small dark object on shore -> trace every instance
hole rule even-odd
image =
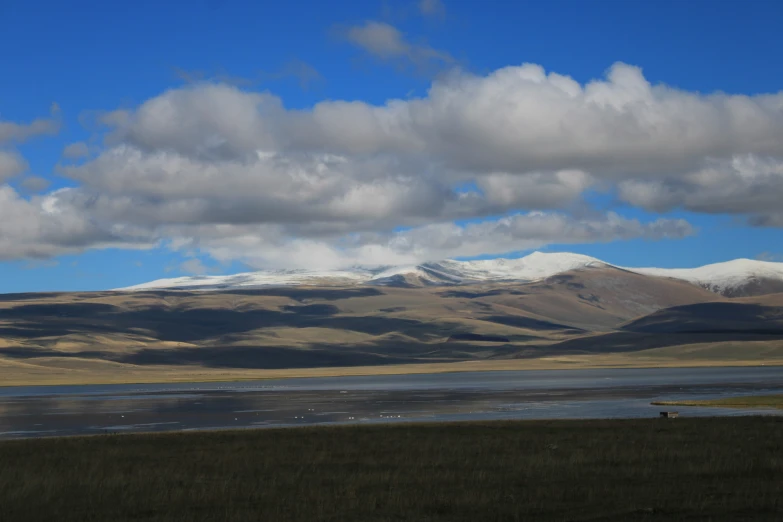
[[[674,411],[664,411],[660,412],[660,417],[663,418],[677,418],[679,414],[678,412]]]

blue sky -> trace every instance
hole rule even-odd
[[[318,102],[358,102],[383,108],[388,100],[428,99],[432,85],[454,86],[453,69],[480,81],[502,68],[531,63],[584,84],[607,78],[607,71],[617,62],[640,68],[649,85],[664,84],[684,95],[697,97],[721,116],[740,102],[712,101],[710,92],[752,96],[783,91],[783,71],[777,66],[783,47],[778,35],[783,9],[779,2],[618,2],[614,1],[530,2],[447,0],[440,2],[318,1],[264,2],[213,0],[186,3],[9,1],[0,4],[0,48],[3,52],[0,92],[0,122],[25,124],[42,117],[58,129],[0,143],[0,150],[24,159],[28,167],[3,179],[14,195],[0,211],[0,246],[20,244],[14,233],[27,224],[31,234],[47,231],[26,248],[7,248],[0,258],[0,292],[106,289],[194,273],[228,273],[284,264],[289,250],[298,267],[316,258],[364,262],[381,259],[396,229],[420,256],[489,257],[538,249],[586,253],[625,266],[689,267],[741,257],[783,260],[783,215],[774,208],[774,195],[783,184],[778,145],[760,145],[765,128],[779,142],[783,107],[761,99],[747,126],[738,122],[730,137],[696,138],[688,159],[670,166],[663,145],[660,162],[647,152],[632,162],[620,147],[571,158],[586,147],[584,139],[553,162],[513,155],[496,161],[491,141],[457,161],[450,152],[465,150],[446,129],[426,130],[418,141],[401,145],[388,135],[368,150],[360,131],[353,142],[333,137],[354,113],[333,105],[333,120],[303,131],[291,138],[290,123],[259,130],[258,151],[270,147],[265,136],[307,169],[317,168],[308,154],[339,154],[358,165],[321,195],[315,193],[300,213],[284,197],[303,185],[285,184],[279,197],[272,191],[278,171],[260,189],[258,204],[237,177],[248,156],[203,158],[200,138],[216,139],[235,154],[249,153],[244,135],[224,137],[227,94],[203,88],[222,83],[241,94],[271,92],[289,114],[309,114]],[[444,235],[447,223],[483,223],[533,211],[567,217],[564,235],[530,238],[521,231],[506,243],[498,230],[475,232],[498,240],[431,249],[426,245]],[[468,183],[482,200],[481,211],[427,212],[444,201],[424,199],[414,209],[406,189],[419,176],[433,193]],[[171,197],[174,184],[187,185],[190,168],[203,168],[239,189],[210,201],[224,186],[193,183],[194,195]],[[547,184],[552,175],[567,188],[585,182],[578,195],[537,207],[533,184]],[[498,184],[527,179],[518,199],[500,204],[479,180],[502,169]],[[170,92],[176,110],[199,114],[191,120],[152,106],[144,121],[139,107]],[[170,178],[154,174],[150,163],[176,155],[183,171]],[[344,208],[353,177],[374,171],[372,183]],[[704,109],[685,120],[689,137],[710,128]],[[35,216],[46,211],[45,197],[68,205],[67,217]],[[385,189],[396,195],[387,215],[365,202],[374,195],[385,201]],[[115,163],[98,161],[119,147],[138,152],[138,166],[121,153]],[[350,218],[308,214],[314,202],[337,197],[323,206]],[[88,157],[62,158],[66,145],[87,144]],[[100,126],[97,121],[120,108],[123,123]],[[576,169],[590,178],[558,177],[553,172]],[[345,233],[362,245],[344,254]],[[228,224],[234,237],[222,242],[218,227]],[[274,200],[292,215],[276,220]],[[465,125],[479,116],[471,112],[453,120]],[[157,117],[183,120],[181,127],[159,123]],[[663,236],[647,224],[666,219]],[[527,231],[536,224],[527,219],[513,225]],[[416,257],[395,249],[392,261]],[[628,221],[607,225],[607,212]],[[199,209],[172,217],[187,204]],[[455,123],[453,133],[475,136]],[[107,201],[106,210],[97,211],[95,201]],[[714,170],[722,181],[704,181]],[[736,196],[721,189],[736,183]],[[513,128],[498,139],[514,139]],[[200,114],[204,107],[215,107],[215,113]],[[342,232],[313,231],[334,226]],[[197,93],[183,102],[181,92]],[[512,189],[496,185],[501,196]],[[498,127],[488,120],[479,129]],[[199,124],[209,132],[190,131]],[[657,123],[646,130],[656,135]]]

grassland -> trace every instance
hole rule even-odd
[[[0,359],[0,386],[57,385],[113,384],[168,383],[183,382],[222,382],[309,377],[367,376],[378,375],[400,375],[486,371],[587,369],[596,368],[732,367],[755,366],[783,366],[783,357],[776,353],[774,359],[756,355],[752,350],[738,351],[735,357],[708,357],[710,351],[705,349],[697,355],[682,354],[674,356],[654,350],[644,351],[631,354],[596,354],[541,357],[537,358],[482,360],[474,361],[366,366],[299,368],[264,370],[213,368],[198,366],[132,366],[102,361],[71,359],[37,359],[34,363]]]
[[[783,419],[761,417],[663,420],[499,422],[494,423],[342,427],[177,434],[109,436],[0,442],[0,501],[4,521],[308,521],[380,521],[631,520],[778,521],[783,519],[783,504],[779,480],[783,473]]]
[[[655,405],[676,406],[693,406],[716,407],[741,408],[768,408],[783,409],[783,395],[767,395],[763,396],[752,396],[734,397],[709,400],[660,401],[651,403]]]

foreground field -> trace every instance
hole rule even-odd
[[[661,401],[651,403],[656,405],[679,406],[695,406],[718,407],[741,408],[772,408],[783,409],[783,395],[766,395],[764,396],[753,396],[735,397],[711,400],[672,401]]]
[[[783,512],[779,478],[783,472],[783,419],[762,417],[661,420],[514,422],[297,429],[13,441],[0,444],[0,501],[5,521],[137,521],[141,520],[170,521],[366,521],[635,520],[782,520]]]

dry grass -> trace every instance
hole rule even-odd
[[[159,435],[133,435],[0,442],[0,502],[4,522],[172,521],[373,522],[404,520],[469,522],[520,520],[555,521],[599,520],[606,521],[738,520],[773,521],[783,520],[783,503],[779,482],[783,469],[783,419],[762,417],[664,420],[511,422],[367,427],[315,428]]]
[[[665,401],[653,402],[654,405],[677,406],[693,406],[716,407],[739,408],[764,408],[783,409],[783,395],[767,395],[763,396],[748,396],[724,398],[711,400],[694,400],[672,401]]]
[[[719,367],[766,366],[783,366],[783,357],[775,359],[730,359],[726,360],[702,358],[686,359],[665,358],[652,355],[636,355],[614,354],[610,355],[591,355],[557,356],[532,359],[493,360],[439,363],[372,366],[306,368],[270,370],[232,370],[185,366],[146,367],[125,365],[101,361],[56,358],[37,361],[39,365],[0,360],[0,386],[155,383],[178,382],[206,382],[275,379],[303,377],[321,377],[422,374],[483,371],[550,370],[605,368]]]

